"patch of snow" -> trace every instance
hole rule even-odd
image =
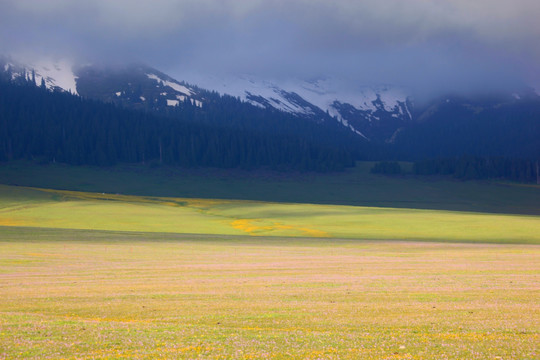
[[[372,102],[377,99],[377,94],[370,88],[361,88],[355,91],[351,90],[343,90],[339,82],[329,79],[319,79],[314,81],[292,82],[286,84],[286,87],[291,89],[309,102],[315,105],[325,111],[329,111],[333,104],[337,101],[341,103],[347,103],[358,109],[375,111],[376,107]]]
[[[120,97],[122,93],[121,92],[117,92],[115,93],[117,97]]]
[[[202,108],[202,102],[198,100],[194,99],[190,99],[192,105],[194,105],[198,107]]]
[[[183,102],[184,100],[185,102],[186,96],[181,95],[177,95],[176,98],[181,101]]]
[[[315,105],[324,111],[331,112],[331,108],[335,110],[335,103],[348,104],[358,110],[372,113],[380,109],[389,112],[395,112],[404,115],[403,110],[400,104],[404,104],[406,109],[406,96],[404,90],[396,87],[383,86],[377,87],[361,87],[353,88],[346,86],[335,80],[327,79],[293,83],[287,85],[287,89],[291,89],[307,101]]]
[[[268,105],[276,109],[287,112],[297,114],[310,115],[315,113],[311,109],[295,102],[289,98],[292,92],[287,89],[283,89],[268,81],[258,81],[248,76],[241,76],[215,82],[211,81],[207,82],[203,81],[203,87],[209,88],[223,94],[227,94],[238,98],[255,106],[264,108]],[[262,97],[266,102],[259,101],[252,97]]]
[[[334,117],[344,126],[348,128],[355,133],[363,137],[368,140],[369,140],[364,134],[356,129],[345,119],[342,116],[335,108],[331,108],[328,112],[329,112],[330,116]]]
[[[405,106],[409,120],[412,120],[413,118],[409,108],[407,105],[407,102],[405,102]]]
[[[170,87],[171,88],[176,91],[188,95],[186,96],[191,96],[194,94],[191,90],[184,86],[161,78],[154,74],[146,74],[149,78],[158,82],[162,82],[164,86]]]
[[[334,79],[319,79],[312,81],[305,81],[295,79],[283,82],[279,85],[271,81],[259,80],[246,75],[234,77],[228,79],[192,74],[192,81],[205,88],[217,91],[222,94],[232,95],[259,107],[265,107],[266,104],[262,104],[256,100],[248,99],[250,95],[264,98],[272,107],[288,112],[307,115],[314,114],[312,109],[298,104],[285,96],[288,94],[295,93],[307,102],[324,111],[332,111],[334,102],[347,103],[359,110],[375,112],[378,108],[373,102],[380,98],[385,111],[403,113],[400,103],[406,104],[407,97],[402,89],[388,86],[351,88],[346,86]]]
[[[264,109],[265,107],[264,105],[258,102],[251,100],[247,100],[246,102],[254,106]]]
[[[179,100],[171,100],[167,99],[167,106],[178,106],[179,104]]]
[[[72,64],[66,60],[56,61],[44,59],[28,65],[30,75],[32,72],[32,68],[35,72],[36,83],[39,87],[42,79],[43,79],[47,88],[52,89],[50,88],[58,87],[73,94],[77,95],[76,81],[77,79],[72,69]]]
[[[158,83],[163,81],[163,79],[162,79],[156,75],[152,74],[146,74],[148,78],[149,78],[156,81],[157,83],[158,81]]]
[[[396,118],[412,119],[407,99],[407,90],[393,86],[380,86],[376,87],[360,86],[354,86],[332,78],[319,79],[308,81],[293,79],[277,82],[262,80],[246,75],[226,78],[192,73],[187,75],[187,81],[195,83],[204,88],[216,91],[221,94],[227,94],[261,108],[272,107],[279,110],[299,115],[314,115],[317,108],[324,112],[328,112],[333,117],[359,135],[365,137],[361,132],[357,130],[343,117],[347,114],[340,115],[339,105],[349,105],[362,112],[368,121],[376,121],[380,118],[374,113],[381,110],[389,113]],[[292,95],[297,95],[309,104],[298,103]]]
[[[143,101],[146,101],[146,98],[143,96],[138,97]]]
[[[160,95],[165,96],[167,95],[167,92],[164,92],[160,93]]]

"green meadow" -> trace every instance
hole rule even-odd
[[[534,216],[449,211],[355,206],[264,202],[258,201],[151,197],[17,187],[0,185],[0,195],[4,200],[0,204],[0,225],[5,226],[145,232],[227,235],[277,236],[292,236],[338,238],[480,242],[540,244],[540,217]]]
[[[152,168],[140,165],[127,165],[105,168],[82,166],[78,167],[55,164],[40,165],[27,162],[13,162],[0,165],[0,184],[62,190],[146,196],[238,200],[248,200],[285,203],[316,204],[444,210],[533,215],[540,215],[540,186],[492,181],[459,181],[451,178],[402,176],[393,177],[369,174],[373,163],[365,162],[358,163],[356,168],[349,169],[342,173],[319,174],[313,173],[280,173],[276,172],[209,169],[186,169],[166,167]],[[411,164],[403,163],[404,168],[410,168]]]
[[[0,168],[0,212],[0,358],[79,359],[157,358],[252,359],[535,359],[539,357],[540,329],[540,187],[492,182],[463,182],[443,178],[387,177],[368,174],[369,163],[342,174],[279,174],[135,167],[103,169],[15,163]]]

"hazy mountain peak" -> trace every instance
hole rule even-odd
[[[4,71],[11,71],[11,75],[12,79],[21,78],[34,80],[37,86],[41,85],[42,81],[48,89],[55,90],[62,90],[73,94],[77,94],[77,84],[76,86],[77,77],[73,71],[74,67],[72,62],[66,59],[55,60],[50,58],[46,58],[36,59],[28,62],[24,62],[6,57],[3,59]]]

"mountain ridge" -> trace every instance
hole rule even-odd
[[[90,64],[74,65],[66,61],[49,61],[25,64],[8,59],[3,60],[4,71],[10,71],[13,78],[33,78],[38,86],[44,78],[46,88],[67,91],[81,96],[108,102],[113,102],[141,109],[162,109],[179,105],[182,101],[188,101],[201,108],[205,100],[202,94],[206,91],[216,91],[224,95],[234,96],[252,105],[266,109],[270,108],[317,122],[336,121],[357,135],[369,140],[387,140],[396,130],[381,132],[377,130],[378,126],[369,125],[385,118],[393,118],[395,123],[403,123],[412,120],[407,98],[401,90],[389,87],[369,88],[365,87],[349,94],[340,94],[330,87],[337,86],[327,79],[319,79],[315,81],[301,81],[280,86],[273,82],[245,77],[238,77],[224,86],[203,82],[202,88],[176,79],[150,66],[139,64],[133,64],[115,67]],[[56,74],[60,79],[53,78]]]
[[[194,85],[190,82],[180,81],[150,66],[139,64],[112,66],[89,64],[70,67],[68,62],[49,63],[32,68],[0,58],[0,70],[13,81],[30,81],[54,91],[65,91],[86,98],[112,103],[137,110],[154,111],[188,119],[193,113],[192,107],[204,113],[194,118],[219,126],[249,127],[264,131],[271,129],[272,124],[255,124],[257,116],[242,115],[240,121],[234,110],[235,105],[227,97],[265,111],[274,111],[277,118],[285,114],[291,128],[286,134],[300,131],[292,121],[299,122],[306,121],[321,126],[321,132],[331,128],[336,144],[339,136],[361,148],[359,157],[364,159],[387,158],[402,160],[468,155],[489,156],[505,156],[535,158],[540,154],[540,96],[532,89],[495,94],[461,95],[441,95],[419,104],[403,89],[387,85],[376,87],[345,87],[335,79],[323,78],[309,80],[293,79],[279,83],[243,75],[232,79],[207,78]],[[216,110],[233,106],[224,112],[230,117],[217,116],[225,123],[212,123]],[[204,115],[208,107],[213,108],[214,115]],[[60,74],[60,80],[54,78],[53,74]],[[339,135],[344,131],[351,136]],[[363,145],[367,140],[371,145]],[[295,135],[306,136],[300,132]]]

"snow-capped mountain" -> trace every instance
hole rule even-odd
[[[87,65],[76,67],[75,72],[77,76],[77,89],[80,95],[89,98],[98,99],[104,101],[118,103],[130,107],[157,110],[177,106],[188,101],[192,106],[203,107],[205,100],[199,89],[184,83],[180,82],[157,70],[147,66],[134,64],[120,67],[110,67],[95,65]]]
[[[142,65],[132,65],[117,67],[110,67],[90,64],[82,65],[75,65],[65,60],[60,61],[44,60],[24,64],[7,58],[0,58],[0,65],[6,75],[15,81],[32,81],[38,86],[44,86],[50,90],[67,92],[87,98],[116,103],[136,108],[157,109],[176,106],[183,102],[190,102],[193,106],[202,107],[204,102],[199,90],[178,81],[150,67]]]
[[[390,86],[348,88],[334,79],[317,79],[308,81],[302,80],[275,82],[261,80],[248,76],[241,76],[224,79],[214,77],[200,76],[195,78],[195,82],[205,88],[235,96],[256,106],[267,108],[273,108],[293,114],[300,117],[310,118],[316,121],[324,121],[330,116],[355,133],[367,139],[390,141],[397,130],[404,126],[412,120],[411,109],[411,103],[407,94],[403,89]]]
[[[43,85],[52,90],[66,91],[77,95],[77,85],[76,83],[77,77],[74,72],[72,64],[65,60],[56,61],[49,59],[43,59],[39,61],[31,62],[23,64],[19,62],[6,58],[0,58],[0,65],[4,72],[10,76],[12,80],[30,80],[35,82],[39,86]]]
[[[73,65],[66,61],[38,61],[24,64],[5,58],[0,58],[0,75],[16,81],[34,82],[38,86],[43,86],[55,91],[65,91],[87,98],[115,103],[130,108],[159,111],[185,105],[204,109],[206,102],[222,101],[208,90],[233,96],[256,107],[285,112],[299,118],[312,120],[316,123],[340,124],[358,136],[359,140],[368,140],[375,143],[403,144],[406,138],[411,138],[411,131],[428,122],[437,123],[446,118],[457,120],[467,118],[475,119],[490,111],[495,111],[502,106],[525,104],[529,101],[540,101],[538,94],[531,90],[479,97],[441,97],[415,107],[407,90],[392,86],[364,87],[349,87],[335,79],[323,78],[312,80],[291,79],[284,81],[269,81],[247,76],[223,78],[185,74],[193,85],[175,79],[151,67],[143,65],[103,66],[93,64]]]
[[[409,100],[404,90],[384,85],[376,88],[364,87],[344,91],[342,85],[332,79],[319,79],[310,81],[298,80],[278,83],[245,76],[223,79],[208,77],[200,77],[194,81],[195,86],[177,80],[153,68],[143,65],[131,65],[111,67],[92,64],[75,65],[65,61],[38,61],[24,64],[8,59],[2,59],[0,64],[12,79],[21,79],[34,81],[38,86],[42,84],[52,90],[62,90],[85,97],[136,108],[157,110],[177,106],[183,101],[202,108],[205,102],[204,94],[206,89],[237,97],[246,102],[258,107],[278,110],[317,122],[336,121],[363,138],[378,141],[391,141],[396,132],[412,120]]]

